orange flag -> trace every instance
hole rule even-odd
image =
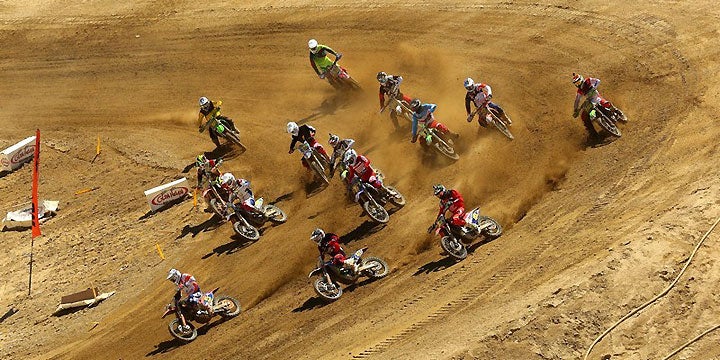
[[[39,169],[40,141],[40,131],[38,128],[36,131],[35,147],[34,156],[33,177],[32,184],[32,238],[34,238],[41,235],[38,213],[39,206],[38,201]]]

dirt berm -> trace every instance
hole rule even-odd
[[[32,297],[27,297],[30,231],[0,233],[0,313],[13,306],[20,311],[0,323],[0,359],[212,358],[217,359],[580,359],[592,341],[615,321],[665,288],[679,272],[699,239],[720,214],[719,132],[717,125],[720,60],[719,12],[714,1],[440,1],[339,1],[325,2],[290,0],[282,2],[98,1],[82,2],[29,0],[0,3],[0,147],[4,148],[42,129],[41,198],[61,201],[60,214],[42,227],[43,236],[35,240]],[[234,119],[249,150],[243,154],[225,148],[212,154],[225,156],[224,170],[251,180],[256,193],[288,212],[288,223],[266,229],[258,242],[248,244],[233,238],[229,224],[219,224],[187,201],[159,213],[149,213],[142,191],[185,175],[195,182],[194,171],[182,173],[198,153],[214,150],[206,134],[196,132],[197,101],[200,95],[223,101],[223,112]],[[671,293],[622,324],[599,343],[589,358],[657,359],[718,322],[718,232],[711,234]],[[357,146],[409,200],[383,228],[366,225],[358,206],[347,200],[339,180],[315,194],[297,153],[288,154],[287,121],[313,124],[323,145],[329,132],[355,138]],[[411,144],[408,127],[395,134],[387,114],[378,114],[376,73],[381,70],[404,76],[403,92],[438,104],[437,118],[459,134],[460,161],[451,164],[426,158],[417,144]],[[385,258],[393,270],[387,278],[349,288],[338,302],[323,306],[306,277],[315,264],[317,250],[307,237],[316,226],[341,234],[348,250],[369,246],[368,254]],[[237,319],[208,326],[193,343],[181,346],[170,338],[162,311],[174,292],[164,277],[171,266],[194,274],[203,287],[239,298],[245,310]],[[463,192],[467,203],[500,220],[507,232],[499,239],[476,247],[465,261],[453,264],[441,252],[438,238],[425,232],[438,210],[430,185],[440,182]],[[586,148],[583,124],[572,116],[572,71],[601,78],[600,91],[628,114],[622,138],[601,147]],[[468,76],[491,85],[495,99],[513,118],[514,141],[465,121],[462,80]],[[311,37],[345,54],[341,62],[364,88],[357,94],[340,94],[312,73],[305,44]],[[118,293],[98,306],[57,317],[50,316],[61,296],[91,286]],[[0,177],[0,210],[30,201],[31,165]],[[711,333],[681,353],[677,358],[720,359],[719,333]],[[99,135],[102,153],[92,162]],[[156,243],[164,249],[165,261],[158,258]],[[77,189],[100,187],[76,196]]]

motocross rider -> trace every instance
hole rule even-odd
[[[337,67],[331,68],[334,62],[328,57],[328,53],[333,55],[335,57],[335,61],[339,61],[342,56],[343,55],[334,51],[334,50],[327,46],[319,44],[316,39],[310,39],[308,42],[310,64],[320,79],[325,79],[328,74],[328,71],[333,71],[332,76],[328,77],[330,84],[335,87],[340,84],[335,84],[335,78],[338,74],[339,70]]]
[[[468,118],[467,119],[468,123],[472,121],[471,112],[471,102],[475,104],[476,108],[481,108],[487,105],[498,112],[501,117],[505,120],[509,127],[512,123],[512,122],[501,107],[495,103],[491,101],[493,96],[491,87],[484,83],[475,83],[473,79],[468,77],[464,82],[464,86],[467,91],[465,98],[465,105]],[[478,122],[481,126],[485,127],[489,124],[490,115],[488,114],[485,119],[484,123],[479,117]]]
[[[330,164],[330,176],[333,176],[337,165],[343,160],[343,157],[347,150],[351,149],[354,144],[354,139],[347,138],[341,140],[338,135],[330,133],[328,142],[334,150],[329,162]]]
[[[412,100],[409,96],[405,95],[400,91],[399,87],[403,80],[402,76],[396,75],[389,75],[382,71],[377,73],[377,79],[380,84],[379,89],[380,110],[382,111],[386,105],[385,98],[386,93],[388,97],[388,103],[392,97],[409,105]],[[396,111],[391,111],[390,115],[396,130],[400,127],[398,122],[397,115],[398,115]]]
[[[218,166],[222,163],[222,159],[207,159],[203,153],[197,156],[195,164],[197,168],[197,188],[202,188],[203,178],[208,179],[208,187],[203,191],[202,195],[206,205],[206,210],[209,210],[210,196],[210,186],[218,180],[220,173]]]
[[[600,79],[591,77],[585,78],[579,74],[573,73],[573,84],[578,88],[575,99],[573,117],[575,118],[580,114],[584,125],[588,132],[589,136],[589,142],[595,142],[600,140],[600,136],[593,126],[590,116],[591,109],[586,106],[580,108],[580,101],[585,97],[590,104],[599,105],[610,113],[617,111],[621,114],[621,120],[625,121],[625,115],[610,102],[602,97],[597,90],[600,83]]]
[[[417,141],[418,133],[418,124],[431,128],[435,128],[442,134],[448,134],[455,139],[459,138],[459,134],[453,133],[443,124],[436,121],[433,114],[437,106],[436,104],[423,104],[418,98],[411,100],[410,107],[413,112],[412,127],[412,137],[411,142],[414,143]]]
[[[236,199],[241,201],[240,205],[242,209],[249,212],[253,212],[257,211],[256,204],[253,193],[250,187],[250,182],[244,178],[236,179],[232,173],[225,173],[220,176],[221,187],[228,195],[227,206],[228,210],[233,207]]]
[[[200,314],[203,311],[198,308],[199,301],[202,295],[199,285],[193,276],[189,274],[183,273],[173,268],[168,273],[167,279],[176,285],[176,291],[175,298],[178,302],[178,306],[189,306],[194,309]],[[181,312],[180,315],[183,325],[181,330],[185,332],[190,330],[190,326],[188,326],[184,317]],[[187,297],[186,299],[180,300],[181,296],[181,291],[185,293]]]
[[[333,265],[341,269],[351,269],[355,272],[357,272],[358,265],[356,259],[352,256],[348,258],[344,250],[340,245],[338,236],[333,233],[325,233],[321,228],[316,228],[312,233],[310,239],[317,244],[322,261],[323,261],[326,254],[330,256],[332,264]]]
[[[345,153],[343,161],[347,167],[347,174],[344,176],[349,190],[356,181],[362,181],[371,185],[377,189],[382,189],[382,183],[378,178],[374,170],[370,165],[370,160],[363,155],[358,155],[354,149],[350,149]]]
[[[450,211],[453,215],[449,222],[453,225],[462,228],[467,224],[465,220],[465,204],[462,195],[457,190],[451,189],[446,189],[441,183],[433,186],[434,195],[440,199],[440,204],[438,216],[442,214],[446,211]],[[435,224],[433,224],[428,231],[430,231],[434,228]]]
[[[203,131],[206,125],[206,123],[212,119],[217,118],[225,120],[233,131],[237,131],[235,126],[233,120],[225,116],[220,115],[220,101],[213,102],[204,96],[199,99],[200,111],[199,109],[198,120],[199,132]],[[208,124],[209,128],[208,132],[211,139],[217,148],[221,146],[219,142],[218,135],[214,128],[213,124]]]
[[[316,141],[314,137],[316,133],[315,127],[305,124],[301,126],[294,122],[288,122],[286,127],[289,134],[291,134],[292,138],[290,145],[289,154],[294,152],[296,143],[299,141],[304,141],[314,148],[326,158],[329,158],[325,150],[320,143]],[[302,163],[305,168],[309,170],[309,166],[303,156]]]

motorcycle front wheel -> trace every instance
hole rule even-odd
[[[313,160],[309,162],[310,166],[326,185],[329,184],[329,180],[327,175],[324,171],[321,165],[317,162],[319,160],[314,159]]]
[[[366,213],[376,222],[382,224],[386,224],[389,220],[389,215],[387,211],[380,205],[373,201],[365,201],[362,206]]]
[[[246,223],[240,219],[235,218],[233,222],[233,229],[237,235],[249,241],[256,241],[260,238],[260,234],[257,228],[251,225]],[[237,217],[238,215],[236,214],[232,217]]]
[[[244,144],[242,144],[239,138],[239,135],[227,129],[224,133],[225,138],[234,143],[239,147],[242,152],[246,152],[247,148]]]
[[[180,328],[181,324],[180,320],[176,318],[169,323],[168,328],[172,336],[181,341],[186,342],[190,342],[194,340],[197,336],[197,330],[193,324],[188,321],[186,322],[190,328],[190,330],[183,332]]]
[[[374,257],[367,257],[363,262],[363,266],[367,266],[369,265],[373,267],[364,270],[370,278],[377,279],[384,277],[389,273],[389,268],[386,262],[380,258]]]
[[[450,236],[444,236],[441,240],[441,246],[445,252],[446,252],[453,258],[457,260],[462,260],[466,258],[468,254],[467,249],[461,242]]]
[[[600,126],[604,130],[616,137],[621,137],[621,132],[617,127],[615,123],[606,116],[599,111],[596,112],[601,114],[596,118],[596,121]]]
[[[269,217],[269,220],[274,223],[280,224],[286,222],[287,218],[287,215],[281,209],[274,205],[266,205],[264,211],[267,215],[267,213],[272,213],[272,216]]]
[[[334,301],[340,298],[342,294],[342,288],[336,284],[327,282],[324,276],[316,279],[313,284],[314,289],[318,296],[320,296],[323,300],[328,301]]]
[[[221,308],[218,310],[214,311],[223,318],[230,318],[235,317],[240,314],[242,310],[239,301],[231,297],[227,296],[220,296],[216,298],[215,297],[214,306],[216,309]]]
[[[459,159],[459,155],[456,153],[454,148],[450,145],[445,142],[436,141],[433,145],[433,146],[439,153],[448,158],[454,161],[460,160]]]
[[[222,219],[226,218],[225,217],[225,210],[224,208],[217,199],[213,198],[214,199],[210,199],[210,207],[214,213]]]

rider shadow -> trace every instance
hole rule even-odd
[[[0,171],[0,178],[2,178],[12,173],[10,172],[12,171]]]
[[[283,201],[292,199],[293,197],[293,192],[291,192],[281,195],[275,199],[268,203],[271,205],[274,205],[278,203]]]
[[[323,300],[319,297],[312,297],[307,300],[300,306],[292,310],[293,313],[295,313],[312,310],[313,309],[320,308],[328,304],[327,302]]]
[[[418,269],[412,276],[417,276],[423,274],[428,274],[432,272],[436,272],[445,270],[449,268],[458,263],[453,257],[447,256],[445,258],[427,263],[420,267]]]
[[[326,184],[321,180],[314,180],[314,181],[305,185],[306,198],[309,198],[314,196],[318,194],[324,190],[328,187],[328,184]]]
[[[603,134],[606,135],[600,140],[594,143],[590,144],[590,147],[595,148],[597,148],[605,146],[611,144],[620,138],[618,138],[611,135],[607,135]]]
[[[149,357],[161,354],[167,353],[185,344],[183,342],[174,338],[170,340],[163,341],[155,345],[155,349],[146,354],[145,357]]]
[[[368,278],[364,280],[363,281],[352,284],[342,290],[346,293],[350,293],[356,290],[357,289],[374,282],[380,279],[370,278]]]
[[[236,147],[229,143],[225,143],[209,152],[204,152],[205,156],[210,159],[214,159],[223,158],[224,160],[228,160],[233,159],[238,156],[244,153],[246,151],[241,151]]]
[[[211,231],[219,227],[220,223],[219,218],[215,215],[206,220],[202,223],[194,226],[186,225],[183,228],[181,232],[174,240],[177,240],[191,234],[193,238],[199,234],[200,232]]]
[[[304,118],[302,118],[296,121],[297,125],[302,125],[322,117],[335,114],[335,112],[349,103],[349,100],[345,93],[340,92],[336,92],[331,97],[324,99],[320,105],[316,108],[316,112],[313,113]]]
[[[347,244],[353,241],[358,241],[367,237],[383,229],[387,225],[383,224],[378,224],[374,222],[370,221],[365,221],[357,227],[344,235],[340,236],[340,242],[343,244]]]
[[[218,256],[223,255],[231,255],[236,252],[241,250],[255,243],[255,241],[243,239],[236,235],[230,237],[235,240],[232,241],[214,248],[213,251],[201,257],[201,259],[206,259],[214,255]]]

